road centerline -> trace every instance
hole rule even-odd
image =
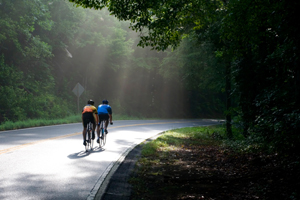
[[[60,139],[74,136],[82,134],[82,132],[75,132],[77,133],[73,133],[65,135],[49,138],[41,140],[34,142],[27,143],[12,147],[1,150],[0,151],[0,155],[24,148],[28,146],[29,146],[41,143],[48,141]],[[139,126],[148,125],[166,124],[173,123],[185,123],[188,121],[179,122],[181,121],[175,121],[173,122],[160,122],[150,123],[134,124],[118,126],[110,127],[110,129],[113,129],[125,127]]]

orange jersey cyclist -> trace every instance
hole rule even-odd
[[[93,126],[92,137],[93,141],[95,138],[95,133],[96,123],[97,125],[99,120],[98,117],[98,113],[96,107],[94,106],[94,102],[91,98],[87,103],[86,107],[85,105],[82,111],[82,115],[83,131],[82,133],[83,137],[83,145],[86,145],[86,139],[85,141],[86,135],[87,124],[90,122],[92,122]]]
[[[100,131],[100,125],[101,121],[105,120],[105,131],[106,135],[108,132],[107,130],[108,122],[109,120],[111,125],[113,124],[112,119],[112,109],[109,104],[108,106],[108,102],[107,100],[103,100],[101,105],[99,105],[97,110],[99,118],[99,122],[97,128],[97,134],[98,136],[97,143],[99,143]]]

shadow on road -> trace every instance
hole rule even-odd
[[[83,150],[79,152],[68,155],[68,158],[71,159],[78,159],[83,158],[93,153],[99,153],[105,151],[105,149],[103,148],[98,147],[94,147],[93,150],[87,151],[87,152],[84,150]]]

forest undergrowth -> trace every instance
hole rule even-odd
[[[235,151],[229,146],[225,146],[220,138],[215,138],[213,134],[197,136],[197,131],[191,134],[190,130],[181,132],[177,129],[176,132],[166,134],[156,140],[146,144],[143,149],[141,157],[137,163],[135,171],[130,180],[133,190],[131,199],[136,200],[146,199],[151,200],[161,199],[168,200],[204,199],[211,200],[223,200],[228,199],[232,200],[259,199],[299,199],[298,189],[300,188],[299,158],[285,156],[284,158],[276,153],[268,153],[261,151],[251,152]]]

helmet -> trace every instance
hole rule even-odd
[[[94,105],[94,102],[91,98],[90,101],[89,99],[87,103],[91,105]]]
[[[103,99],[102,104],[108,104],[109,103],[108,100],[104,100]]]

